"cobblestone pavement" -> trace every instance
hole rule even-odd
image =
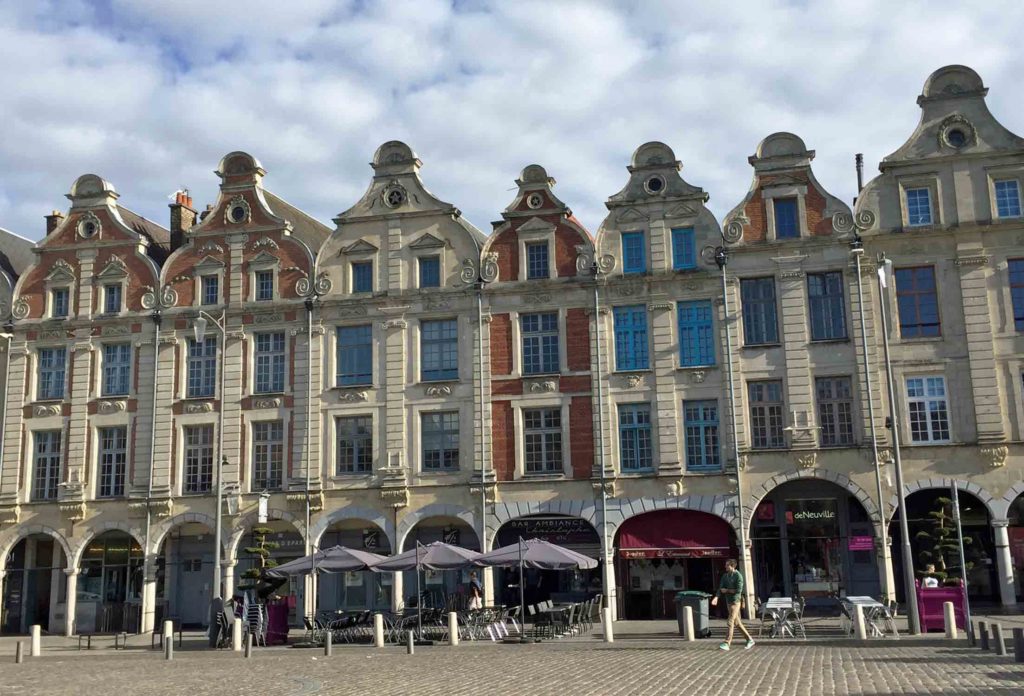
[[[229,651],[181,650],[167,663],[159,652],[141,648],[117,651],[106,648],[85,652],[48,647],[40,658],[27,658],[23,665],[14,664],[14,641],[0,642],[0,696],[28,696],[38,694],[173,694],[230,696],[234,694],[287,696],[303,694],[503,694],[614,695],[623,694],[792,695],[806,696],[905,694],[995,694],[1004,696],[1024,694],[1024,665],[965,645],[931,640],[878,640],[856,646],[833,641],[760,643],[750,651],[719,652],[716,639],[688,644],[668,639],[652,640],[637,636],[606,644],[594,639],[526,645],[467,644],[416,648],[414,656],[395,646],[379,650],[363,646],[338,646],[330,659],[321,650],[281,648],[256,649],[251,660]]]

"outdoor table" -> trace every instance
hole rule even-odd
[[[848,596],[845,601],[854,608],[858,606],[862,608],[864,616],[870,635],[881,637],[885,633],[880,626],[880,623],[884,623],[894,636],[898,637],[898,632],[890,612],[888,606],[869,596]]]
[[[788,632],[791,637],[795,637],[792,625],[789,619],[791,613],[795,609],[795,604],[792,598],[784,597],[769,598],[763,605],[763,611],[769,614],[772,619],[772,625],[770,629],[770,637],[782,637]]]

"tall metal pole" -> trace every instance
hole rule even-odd
[[[150,443],[146,506],[145,541],[143,572],[143,607],[144,613],[140,630],[152,630],[154,624],[148,619],[154,615],[154,608],[148,599],[146,590],[147,558],[151,541],[152,512],[151,505],[153,490],[153,474],[155,462],[156,425],[157,415],[159,375],[159,336],[162,317],[159,311],[154,311],[151,317],[154,323],[153,348],[154,352],[153,363],[153,380],[151,406]]]
[[[487,553],[486,530],[486,515],[487,511],[486,498],[486,464],[485,441],[485,423],[484,410],[486,406],[485,397],[483,345],[483,323],[482,292],[483,282],[479,281],[476,288],[477,298],[477,318],[478,328],[477,355],[479,378],[479,395],[480,399],[479,416],[479,436],[478,440],[481,458],[480,465],[481,469],[480,494],[481,517],[480,522],[480,553]],[[490,583],[493,591],[493,576]]]
[[[911,634],[917,635],[921,632],[914,578],[912,554],[910,543],[900,445],[899,424],[896,402],[894,381],[889,347],[887,309],[888,296],[886,292],[887,280],[887,269],[891,265],[882,252],[878,259],[879,264],[878,275],[884,356],[886,372],[895,469],[898,491],[898,512],[900,520],[902,559],[908,622]]]
[[[200,310],[198,316],[213,324],[220,332],[220,350],[222,358],[221,363],[218,367],[219,375],[219,393],[220,407],[218,411],[218,454],[215,472],[216,508],[215,518],[214,581],[212,593],[214,599],[223,599],[222,555],[223,469],[226,462],[226,456],[224,452],[224,433],[226,338],[226,310],[221,313],[220,320],[215,319],[205,311]],[[197,329],[197,334],[205,332],[205,326]],[[201,336],[197,335],[195,340],[199,341]]]
[[[735,397],[733,363],[726,269],[728,258],[727,250],[720,246],[715,249],[714,261],[721,271],[721,281],[723,297],[723,310],[726,345],[726,353],[724,357],[727,369],[728,396],[732,434],[732,447],[736,470],[737,492],[737,513],[739,517],[739,534],[740,552],[738,561],[741,569],[750,570],[751,578],[753,574],[752,569],[745,569],[747,549],[747,533],[743,502],[742,469],[739,450],[737,416]],[[754,610],[751,583],[745,583],[745,593],[748,615],[752,617]]]
[[[864,253],[863,244],[856,232],[850,244],[850,253],[855,259],[860,327],[864,368],[865,396],[868,407],[869,428],[875,472],[880,534],[880,546],[884,558],[885,551],[888,547],[888,535],[885,514],[885,505],[879,456],[872,388],[871,371],[861,269],[861,258]],[[883,571],[881,581],[884,595],[889,598],[893,589],[888,586],[888,573]]]
[[[957,532],[958,542],[958,549],[962,578],[964,597],[964,610],[965,628],[968,635],[969,639],[973,640],[973,628],[971,616],[967,572],[963,539],[958,492],[955,482],[951,485],[953,514]]]
[[[594,297],[595,355],[596,362],[594,371],[593,382],[596,388],[596,393],[599,428],[597,433],[598,451],[598,462],[600,473],[601,499],[602,574],[602,589],[604,600],[603,607],[612,608],[611,588],[608,581],[609,566],[612,562],[608,531],[607,497],[605,467],[604,435],[602,429],[605,425],[602,374],[602,358],[600,328],[600,312],[599,289],[596,281],[597,265],[595,261],[594,270],[595,274]]]
[[[312,554],[312,564],[308,591],[312,594],[312,618],[316,618],[318,602],[318,584],[316,551],[313,547],[311,536],[311,484],[313,464],[312,431],[312,397],[313,393],[312,352],[313,333],[312,328],[312,321],[315,293],[310,297],[306,297],[305,306],[307,313],[307,361],[306,370],[307,374],[306,385],[306,465],[305,488],[305,539],[306,555]]]

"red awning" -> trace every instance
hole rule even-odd
[[[727,522],[711,514],[694,511],[677,509],[673,510],[659,510],[639,515],[628,520],[621,526],[618,535],[619,556],[626,558],[686,558],[719,557],[732,547],[730,534],[731,528]]]

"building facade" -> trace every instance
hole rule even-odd
[[[797,135],[775,132],[756,146],[750,190],[720,223],[670,147],[653,141],[634,151],[623,188],[605,201],[609,213],[593,235],[574,217],[544,166],[523,168],[515,195],[487,236],[426,189],[414,151],[394,140],[377,149],[366,194],[326,226],[269,192],[260,162],[238,151],[221,159],[217,200],[199,214],[180,192],[164,228],[125,209],[109,182],[87,174],[72,185],[69,211],[47,216],[47,234],[24,264],[3,266],[0,291],[7,315],[0,498],[1,631],[20,632],[36,622],[53,632],[149,628],[163,615],[201,625],[211,596],[233,593],[255,568],[253,527],[267,527],[281,562],[336,543],[390,554],[438,539],[484,551],[534,535],[603,558],[599,572],[531,575],[527,592],[535,597],[603,591],[620,619],[669,616],[676,590],[714,588],[726,557],[740,556],[751,595],[797,594],[822,603],[841,593],[903,596],[893,459],[898,433],[916,572],[929,562],[935,517],[953,485],[960,493],[972,597],[1011,606],[1024,596],[1024,218],[1021,213],[1024,143],[988,113],[982,81],[971,69],[952,65],[931,75],[920,98],[922,122],[849,206],[828,193],[812,172],[813,153]],[[286,585],[296,622],[315,607],[398,608],[413,591],[412,576],[353,573]],[[490,570],[483,577],[488,601],[505,602],[515,578]],[[444,572],[425,577],[427,592],[459,595],[466,578]],[[892,367],[894,400],[888,397],[886,354]],[[270,519],[257,523],[261,497]]]

